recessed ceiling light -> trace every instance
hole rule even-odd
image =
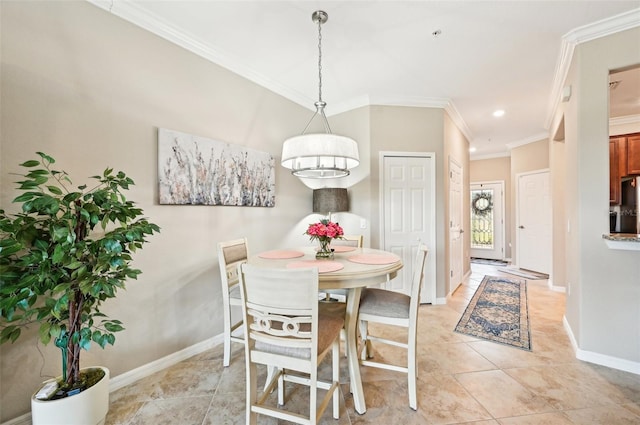
[[[475,147],[470,147],[469,150],[470,153],[472,153],[476,151],[478,149]]]
[[[495,117],[502,117],[505,113],[505,111],[500,109],[495,111],[494,110],[493,115]]]

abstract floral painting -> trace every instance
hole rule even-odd
[[[175,204],[271,207],[275,206],[275,177],[274,158],[270,154],[241,146],[212,140],[202,137],[160,128],[158,135],[159,204]]]

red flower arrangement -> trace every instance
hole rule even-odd
[[[340,239],[344,234],[342,227],[337,223],[332,222],[328,219],[322,219],[317,223],[310,224],[305,234],[310,235],[310,240],[318,240],[320,244],[320,249],[315,257],[320,258],[325,258],[330,257],[332,253],[329,245],[332,239]]]

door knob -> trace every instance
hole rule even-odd
[[[520,229],[524,229],[525,227],[522,225],[519,226]]]

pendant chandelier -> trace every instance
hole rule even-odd
[[[321,27],[328,19],[328,14],[320,10],[312,13],[312,21],[318,25],[318,74],[319,80],[318,101],[314,103],[316,110],[301,134],[288,139],[283,143],[281,166],[290,169],[293,175],[304,178],[335,178],[348,176],[351,169],[359,165],[359,159],[357,143],[349,137],[332,134],[324,109],[327,105],[322,99],[322,51],[321,44],[322,40]],[[325,133],[318,133],[306,134],[307,130],[316,117],[321,118]]]

